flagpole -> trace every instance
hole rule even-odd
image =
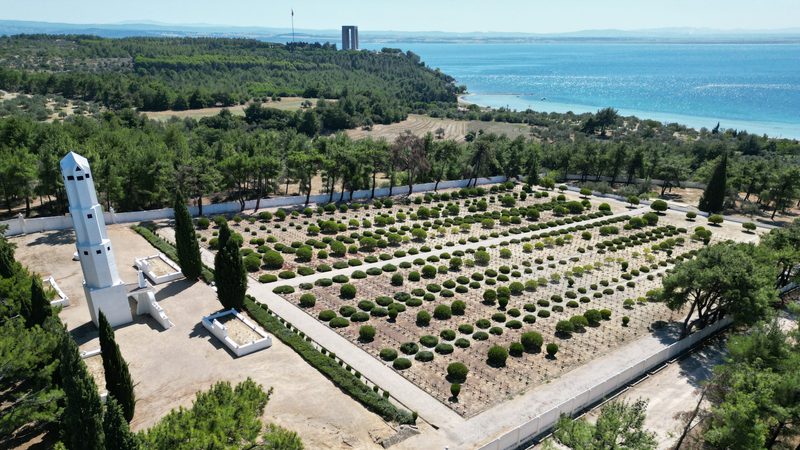
[[[291,11],[292,35],[292,41],[294,44],[295,40],[295,36],[293,20],[294,15],[293,8]]]

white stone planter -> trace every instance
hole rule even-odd
[[[60,288],[55,280],[52,276],[50,276],[42,279],[43,284],[48,285],[56,292],[56,298],[50,302],[51,306],[59,306],[64,307],[69,306],[70,303],[69,298]]]
[[[177,263],[172,261],[164,255],[160,253],[159,254],[135,259],[135,264],[138,269],[144,272],[147,277],[155,284],[159,284],[171,281],[183,277],[181,270]]]
[[[204,327],[227,346],[238,357],[272,346],[272,342],[271,338],[264,330],[234,309],[219,312],[203,318],[202,323]],[[235,320],[237,330],[228,327]],[[243,333],[237,333],[237,331],[246,331],[247,336],[242,336]]]

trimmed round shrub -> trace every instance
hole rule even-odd
[[[353,322],[365,322],[369,320],[369,314],[365,312],[359,311],[354,313],[350,316],[350,320]]]
[[[422,362],[429,362],[433,360],[435,355],[431,352],[426,350],[418,352],[415,356],[415,360]]]
[[[353,307],[349,305],[345,305],[339,308],[339,314],[344,317],[350,317],[355,313],[358,311]]]
[[[259,270],[261,265],[261,256],[257,253],[251,253],[245,257],[243,261],[245,268],[248,272],[255,272]]]
[[[463,334],[469,334],[473,333],[474,329],[473,325],[469,324],[462,324],[458,326],[458,331]]]
[[[489,365],[496,367],[501,367],[505,366],[508,355],[508,351],[504,348],[498,345],[494,345],[488,350],[487,357],[487,361]]]
[[[606,309],[602,309],[601,311],[600,309],[600,314],[603,320],[610,320],[612,314],[611,310]]]
[[[453,353],[454,349],[453,345],[446,343],[439,343],[435,348],[435,352],[441,354],[448,354]]]
[[[451,313],[454,315],[463,315],[466,309],[466,304],[465,302],[460,300],[455,300],[457,301],[452,302],[451,307],[450,305]]]
[[[508,352],[510,356],[518,357],[522,356],[524,352],[524,348],[521,343],[517,342],[514,342],[510,344]]]
[[[402,286],[404,282],[403,276],[399,273],[396,273],[392,275],[391,280],[391,284],[394,286]]]
[[[417,313],[416,320],[416,324],[419,326],[428,326],[430,323],[431,317],[430,313],[424,310],[422,310]]]
[[[417,343],[413,342],[407,342],[402,344],[401,343],[400,350],[401,352],[407,355],[411,355],[416,354],[419,350],[419,346]]]
[[[627,316],[623,316],[622,319],[622,325],[625,327],[627,327],[630,321],[630,318]]]
[[[411,367],[412,363],[409,359],[405,358],[395,358],[392,365],[394,369],[399,370],[403,370],[407,369]]]
[[[282,255],[276,251],[272,250],[268,250],[263,254],[262,259],[264,264],[267,269],[274,270],[281,269],[283,265],[284,261]]]
[[[454,343],[455,346],[461,348],[467,348],[470,346],[470,342],[468,339],[462,338],[458,338]]]
[[[426,347],[431,348],[437,345],[439,341],[439,340],[436,336],[428,335],[424,335],[419,340],[422,345]]]
[[[376,332],[375,328],[369,325],[364,325],[359,328],[359,339],[363,342],[369,342],[373,341],[375,336]]]
[[[550,311],[542,309],[542,310],[537,311],[537,316],[541,318],[546,318],[550,317]]]
[[[258,281],[261,283],[269,283],[274,282],[278,280],[277,276],[273,274],[263,274],[259,276]]]
[[[295,290],[292,286],[291,286],[284,285],[276,287],[273,289],[273,293],[278,294],[290,294],[296,291]]]
[[[349,326],[350,323],[349,320],[343,317],[334,317],[331,321],[330,319],[329,326],[332,328],[343,328]]]
[[[525,350],[529,352],[539,352],[543,343],[543,338],[541,334],[537,332],[533,331],[523,333],[520,337],[520,342]]]
[[[299,303],[301,307],[308,308],[315,306],[316,302],[316,298],[313,294],[309,293],[304,293],[300,298]]]
[[[506,323],[506,327],[512,329],[518,329],[522,328],[522,323],[518,320],[511,320]]]
[[[433,317],[439,320],[447,320],[451,318],[452,314],[451,307],[446,305],[440,305],[442,304],[436,306],[434,310]]]
[[[328,322],[336,317],[336,313],[334,311],[330,310],[322,310],[318,315],[318,319],[322,321]]]
[[[356,288],[353,284],[345,283],[340,288],[340,296],[344,299],[351,299],[355,298],[356,294]]]
[[[395,360],[398,356],[398,352],[394,349],[390,348],[385,348],[381,350],[379,355],[382,360],[387,361],[391,361]]]
[[[594,309],[590,309],[584,312],[584,316],[587,320],[590,325],[594,326],[600,323],[602,317],[599,310]]]
[[[287,271],[283,271],[278,274],[278,277],[282,279],[291,279],[295,277],[296,276],[295,272],[288,270]]]
[[[364,311],[368,312],[374,309],[375,308],[375,304],[371,301],[367,300],[362,300],[357,303],[358,308]]]
[[[556,323],[556,329],[557,333],[569,334],[575,331],[575,327],[573,323],[568,320],[562,320]]]
[[[472,336],[473,339],[477,341],[483,341],[488,339],[489,337],[488,333],[481,331],[476,331]]]
[[[454,330],[446,329],[441,331],[439,335],[443,340],[450,341],[454,340],[456,336],[456,332]]]
[[[548,343],[546,347],[546,351],[548,355],[550,358],[554,358],[559,349],[558,345],[554,343]]]
[[[460,362],[452,362],[447,367],[447,380],[453,383],[463,383],[466,381],[469,371],[466,365]]]

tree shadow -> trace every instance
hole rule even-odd
[[[658,339],[663,344],[669,345],[677,342],[680,338],[682,330],[682,324],[677,322],[668,322],[661,320],[659,320],[650,325],[649,329],[652,335]]]
[[[99,337],[99,330],[92,321],[87,321],[87,322],[71,330],[70,333],[78,346],[80,346],[90,341]]]
[[[218,339],[214,336],[203,326],[201,322],[197,322],[189,334],[189,338],[198,338],[203,339],[209,342],[215,349],[220,350],[224,350],[233,358],[237,358],[237,355],[234,353],[225,345]]]
[[[680,369],[680,374],[685,377],[690,384],[696,388],[701,388],[705,382],[713,376],[713,368],[717,365],[722,364],[727,353],[724,348],[724,339],[720,337],[710,342],[687,357],[682,359],[678,362]]]
[[[185,279],[180,279],[169,283],[167,286],[157,291],[154,295],[157,302],[161,301],[179,294],[192,286],[199,281],[192,281]]]
[[[39,237],[28,243],[27,246],[46,245],[60,245],[75,244],[75,237],[74,232],[71,228],[66,230],[59,230],[42,233]]]

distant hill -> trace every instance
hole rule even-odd
[[[773,30],[720,30],[697,28],[670,28],[635,30],[624,30],[604,29],[551,34],[488,32],[455,33],[430,31],[407,32],[403,31],[368,31],[366,26],[362,26],[360,40],[364,43],[422,42],[460,43],[467,42],[531,42],[556,40],[643,41],[738,42],[800,42],[800,28]],[[5,20],[0,20],[0,35],[29,34],[89,34],[111,38],[134,37],[243,37],[274,42],[292,42],[291,28],[250,27],[204,24],[168,24],[145,21],[135,21],[113,24],[77,24]],[[297,28],[294,37],[297,41],[339,43],[340,31],[336,29],[324,30],[303,29]]]
[[[291,44],[269,43],[251,39],[164,37],[110,39],[87,35],[58,35],[31,34],[0,37],[0,90],[45,95],[60,95],[68,99],[96,102],[113,109],[128,108],[150,111],[198,109],[214,106],[230,106],[268,97],[300,96],[314,101],[319,98],[341,100],[325,110],[322,119],[328,128],[349,128],[353,125],[396,122],[405,118],[408,112],[439,104],[455,105],[459,90],[452,77],[427,67],[415,53],[388,49],[380,52],[338,51],[333,44]],[[282,115],[274,120],[294,120]]]

